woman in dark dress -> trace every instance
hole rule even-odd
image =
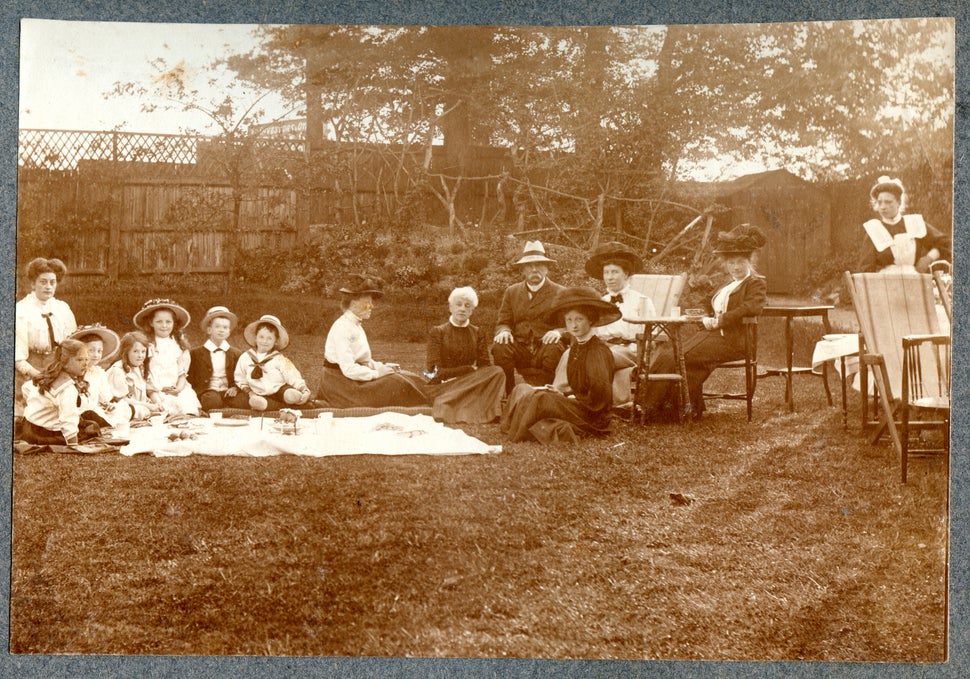
[[[470,318],[478,304],[478,296],[472,287],[461,287],[453,290],[448,299],[450,315],[448,321],[431,329],[427,347],[426,376],[431,380],[425,391],[432,400],[433,416],[437,420],[449,423],[488,423],[500,418],[505,390],[505,376],[501,368],[492,365],[488,350],[492,336],[470,322]]]
[[[317,397],[325,406],[336,408],[365,407],[403,407],[430,406],[430,401],[424,392],[425,383],[421,376],[400,369],[397,364],[380,362],[373,359],[362,321],[370,318],[374,308],[374,300],[382,296],[380,278],[353,274],[340,289],[343,314],[333,323],[326,339],[322,380]]]
[[[566,369],[569,390],[561,392],[549,385],[540,388],[521,383],[513,389],[502,419],[502,430],[507,432],[511,441],[537,440],[543,443],[573,442],[583,435],[605,435],[611,431],[610,422],[614,360],[608,345],[596,336],[593,328],[614,322],[622,316],[614,304],[602,300],[597,292],[591,288],[577,287],[562,289],[547,321],[555,327],[565,327],[571,337]]]
[[[766,238],[758,227],[742,223],[729,232],[719,234],[714,252],[720,257],[722,265],[733,280],[716,292],[710,304],[712,315],[702,318],[703,328],[683,343],[683,349],[690,401],[688,413],[700,420],[705,409],[703,394],[703,383],[717,366],[725,362],[744,358],[744,317],[760,316],[767,299],[767,287],[764,279],[755,272],[751,261],[754,251],[765,244]],[[680,385],[674,382],[650,382],[645,387],[645,393],[641,400],[647,419],[660,419],[676,417],[675,406]],[[672,348],[664,345],[651,362],[651,373],[677,373]]]

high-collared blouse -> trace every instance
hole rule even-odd
[[[54,350],[50,345],[48,325],[44,315],[49,312],[56,342],[61,342],[77,329],[77,325],[74,314],[67,303],[52,297],[47,302],[42,302],[31,292],[16,303],[15,357],[15,362],[26,360],[30,353],[47,353]]]
[[[371,381],[378,377],[377,363],[372,358],[370,347],[360,319],[349,308],[332,325],[326,340],[324,358],[331,363],[337,364],[345,377],[359,381]]]

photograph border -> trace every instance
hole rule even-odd
[[[561,25],[705,24],[895,18],[934,16],[956,18],[956,55],[954,185],[954,271],[957,309],[966,308],[968,278],[965,270],[968,222],[955,216],[970,214],[970,181],[967,119],[970,109],[968,67],[970,3],[965,1],[883,2],[852,0],[804,3],[784,2],[767,6],[758,0],[669,2],[606,0],[534,0],[524,3],[505,0],[388,2],[384,0],[334,1],[321,8],[314,3],[291,0],[277,2],[172,0],[136,6],[121,2],[28,2],[17,0],[2,11],[3,45],[0,49],[0,76],[8,85],[0,100],[0,138],[6,151],[0,170],[0,206],[5,243],[16,242],[19,21],[23,18],[78,20],[146,21],[168,23],[301,23]],[[970,584],[966,557],[970,522],[970,492],[968,488],[970,433],[966,403],[970,358],[967,354],[965,316],[958,312],[954,318],[953,407],[950,472],[950,607],[949,663],[939,665],[852,663],[628,661],[569,661],[534,659],[405,659],[399,658],[30,656],[9,654],[9,626],[12,453],[1,457],[0,468],[5,487],[0,499],[5,516],[0,537],[0,558],[5,566],[0,581],[0,631],[6,639],[0,676],[293,676],[496,676],[683,676],[703,674],[722,676],[793,676],[797,675],[880,676],[967,676],[970,641],[966,592]],[[5,330],[2,345],[4,364],[12,367],[16,267],[15,248],[7,247],[0,253],[0,284],[8,303],[0,306],[0,323]],[[12,405],[0,417],[0,433],[11,443]],[[13,393],[13,369],[7,369],[0,378],[0,391]]]

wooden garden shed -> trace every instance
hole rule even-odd
[[[831,204],[827,193],[812,183],[804,180],[783,169],[743,176],[731,181],[694,186],[695,198],[701,197],[724,206],[728,210],[715,217],[716,230],[723,231],[742,223],[750,223],[762,227],[767,237],[767,243],[756,259],[758,272],[765,276],[770,293],[787,294],[803,289],[816,267],[830,255]]]

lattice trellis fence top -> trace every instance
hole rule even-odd
[[[83,131],[20,129],[18,161],[20,167],[54,170],[76,170],[79,162],[91,160],[96,161],[139,162],[177,164],[194,164],[197,159],[197,143],[206,137],[186,135]]]

